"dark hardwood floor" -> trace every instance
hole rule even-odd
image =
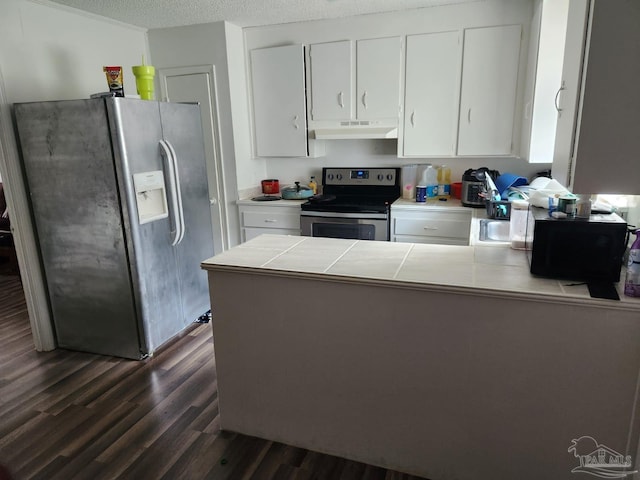
[[[417,477],[234,433],[219,430],[215,368],[210,324],[198,325],[151,359],[140,362],[71,351],[35,352],[19,277],[0,275],[0,463],[8,466],[15,480],[34,479],[134,479],[138,480],[155,479],[360,479],[411,480]]]

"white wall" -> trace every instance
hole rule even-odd
[[[0,65],[5,83],[7,100],[12,103],[18,102],[86,98],[92,93],[108,91],[108,86],[102,68],[106,65],[123,65],[125,94],[136,95],[135,80],[130,67],[140,64],[142,55],[149,57],[145,30],[111,21],[45,1],[13,0],[1,0],[0,5]]]
[[[248,52],[252,49],[299,43],[307,45],[315,43],[348,39],[358,39],[431,32],[500,24],[521,23],[524,31],[522,55],[526,57],[528,37],[533,10],[531,0],[488,0],[481,2],[410,10],[381,14],[261,27],[245,28],[245,58],[249,58]],[[541,170],[550,168],[550,164],[532,165],[521,159],[515,158],[398,159],[397,154],[397,142],[393,140],[326,140],[326,158],[270,158],[266,160],[267,177],[280,179],[282,183],[291,183],[295,180],[307,181],[310,175],[319,175],[322,167],[341,166],[399,166],[404,164],[425,162],[437,164],[445,163],[451,167],[453,178],[458,180],[466,169],[484,166],[504,172],[510,172],[529,177]],[[525,83],[526,59],[522,63],[520,84],[518,96],[522,97]],[[521,104],[516,113],[515,132],[520,132]],[[246,184],[251,180],[247,177],[238,179],[239,184]],[[246,69],[251,70],[247,59]]]
[[[155,68],[165,68],[210,65],[215,65],[217,99],[220,127],[220,153],[224,179],[229,231],[231,246],[239,242],[239,221],[235,202],[238,197],[238,188],[246,188],[246,183],[241,183],[238,178],[249,179],[250,185],[255,185],[256,179],[265,178],[264,160],[252,162],[247,153],[250,144],[245,138],[248,134],[248,115],[245,98],[246,84],[242,56],[242,32],[239,27],[225,22],[218,22],[188,26],[150,30],[148,35]],[[254,165],[257,172],[253,174]]]

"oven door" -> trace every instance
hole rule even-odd
[[[347,213],[303,211],[301,214],[301,235],[306,236],[336,238],[370,240],[389,241],[389,229],[388,216],[385,214]]]

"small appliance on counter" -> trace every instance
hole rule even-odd
[[[615,213],[605,214],[593,214],[586,218],[567,218],[559,219],[550,217],[546,209],[532,207],[528,217],[526,239],[533,239],[527,246],[531,274],[552,278],[557,278],[587,282],[593,297],[619,299],[612,284],[619,281],[626,245],[627,223]]]
[[[487,190],[487,177],[490,176],[490,179],[496,178],[499,174],[497,171],[488,169],[486,166],[478,169],[469,169],[465,171],[462,177],[462,183],[461,202],[463,206],[478,208],[485,207],[485,203],[486,199],[484,195]]]

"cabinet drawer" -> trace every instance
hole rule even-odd
[[[250,211],[242,213],[242,227],[276,228],[293,229],[299,230],[300,226],[300,218],[299,214],[285,213],[275,211],[263,212],[257,212]]]
[[[290,235],[297,236],[301,235],[300,234],[300,229],[295,229],[273,228],[243,228],[243,242],[248,241],[260,235],[265,234]]]
[[[470,230],[471,219],[470,215],[465,212],[404,212],[392,217],[392,229],[393,235],[404,235],[417,236],[436,237],[459,238],[468,241]]]
[[[469,239],[457,237],[455,238],[428,236],[418,236],[398,235],[396,236],[392,236],[391,240],[392,242],[405,243],[433,244],[444,245],[452,245],[469,246]]]

